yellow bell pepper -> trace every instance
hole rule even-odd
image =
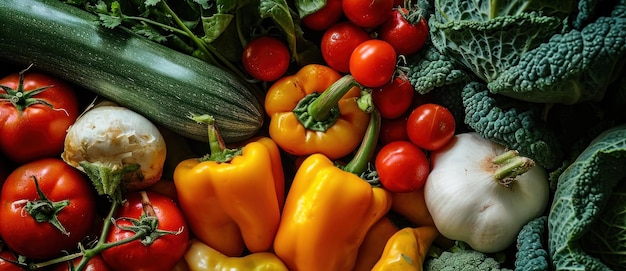
[[[434,226],[422,226],[416,228],[406,227],[395,233],[387,242],[384,249],[383,254],[371,271],[419,271],[423,270],[424,260],[429,249],[439,233]]]
[[[349,154],[357,148],[367,127],[369,118],[368,114],[359,108],[357,104],[357,99],[361,94],[361,89],[353,78],[349,74],[343,77],[330,67],[316,64],[311,64],[303,67],[294,75],[283,77],[273,84],[267,92],[264,105],[266,113],[270,116],[269,135],[282,149],[289,153],[297,156],[321,153],[332,159],[337,159]]]
[[[312,154],[304,160],[296,173],[286,200],[281,221],[274,243],[274,251],[292,271],[342,271],[351,270],[354,266],[359,248],[371,226],[387,213],[391,205],[390,193],[379,187],[373,187],[360,176],[364,172],[373,153],[378,134],[380,115],[375,110],[371,115],[370,126],[361,146],[351,161],[343,168],[338,167],[324,154]]]
[[[384,216],[371,227],[366,236],[359,249],[357,259],[353,271],[370,271],[381,256],[383,252],[387,242],[399,229],[388,216]]]
[[[174,170],[174,181],[178,195],[178,200],[193,233],[200,240],[224,254],[230,256],[240,256],[245,248],[252,252],[270,251],[280,220],[280,214],[284,198],[284,175],[278,147],[271,139],[264,137],[248,143],[240,149],[224,149],[223,142],[215,129],[212,118],[205,120],[209,126],[209,142],[211,149],[211,155],[202,159],[189,159],[181,161]]]
[[[190,271],[289,271],[284,264],[273,252],[259,252],[240,257],[230,257],[223,254],[198,240],[192,240],[191,244],[184,257]]]

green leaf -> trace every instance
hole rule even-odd
[[[159,0],[147,0],[143,3],[147,6],[155,6],[161,1]]]
[[[230,23],[233,19],[235,15],[227,14],[215,14],[209,17],[203,17],[201,18],[204,31],[204,36],[200,38],[206,43],[210,43],[217,39],[224,31],[228,27]]]
[[[194,0],[192,1],[198,4],[204,9],[208,9],[212,6],[210,4],[209,6],[208,0]],[[231,1],[225,1],[228,2],[233,2]],[[218,2],[220,2],[219,0]]]
[[[299,17],[302,18],[319,10],[325,6],[326,6],[327,0],[296,0],[294,3],[296,8],[298,12]]]
[[[133,25],[131,28],[132,31],[138,34],[146,37],[149,39],[159,43],[163,43],[163,42],[167,41],[167,37],[163,35],[159,32],[153,28],[143,24],[136,24],[138,25]]]

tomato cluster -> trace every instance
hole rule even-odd
[[[0,79],[0,94],[3,99],[0,103],[0,201],[0,271],[32,270],[34,264],[46,263],[41,270],[69,270],[70,264],[77,266],[83,256],[80,249],[103,248],[94,251],[102,252],[91,256],[82,270],[128,270],[129,266],[142,266],[143,270],[168,270],[180,261],[187,247],[189,233],[181,211],[172,197],[155,192],[136,192],[125,194],[124,203],[117,209],[111,221],[102,220],[106,214],[101,207],[110,204],[110,200],[99,195],[88,176],[60,159],[67,130],[77,120],[80,110],[87,106],[76,87],[48,74],[28,70],[13,72]],[[135,225],[144,221],[146,208],[153,210],[156,227],[150,231],[143,225]],[[136,228],[149,231],[143,239],[125,240],[137,234]],[[108,233],[99,245],[94,245],[105,229]],[[164,234],[147,245],[146,239],[155,239],[153,232]]]
[[[440,148],[451,139],[455,131],[455,124],[452,114],[445,107],[431,103],[423,96],[415,94],[415,89],[400,67],[404,58],[416,53],[423,47],[428,35],[428,24],[412,1],[372,0],[329,0],[327,5],[321,10],[303,18],[303,26],[315,31],[323,31],[320,41],[320,48],[323,58],[327,65],[342,73],[351,74],[359,84],[371,90],[372,99],[383,120],[379,137],[381,145],[374,162],[382,185],[393,192],[404,192],[413,191],[422,187],[426,181],[430,168],[427,152]]]

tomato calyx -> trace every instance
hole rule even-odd
[[[70,200],[66,200],[55,202],[53,202],[47,198],[47,197],[41,190],[39,186],[37,178],[33,175],[32,177],[35,183],[36,188],[39,198],[38,200],[30,201],[26,202],[23,208],[35,221],[39,223],[43,223],[47,222],[51,224],[65,235],[69,236],[70,233],[66,231],[66,230],[57,217],[58,213],[70,204]]]
[[[127,231],[131,231],[135,233],[135,237],[137,237],[143,245],[148,246],[160,237],[169,234],[178,234],[182,232],[182,228],[177,231],[168,231],[159,229],[158,224],[159,222],[153,207],[148,197],[146,192],[141,192],[141,200],[143,209],[143,213],[140,218],[122,217],[112,220],[114,226]],[[123,226],[118,224],[117,221],[127,221],[131,222],[131,226]],[[134,239],[134,237],[120,241],[126,243],[130,239]]]
[[[0,94],[0,101],[5,101],[10,102],[14,105],[20,115],[27,107],[37,104],[42,104],[48,106],[54,110],[55,110],[52,104],[43,99],[33,97],[48,89],[53,86],[46,86],[35,89],[28,92],[24,90],[24,78],[25,72],[29,69],[25,69],[19,73],[19,82],[16,90],[12,88],[4,85],[0,85],[0,87],[7,93]]]
[[[422,15],[421,8],[417,5],[405,5],[405,7],[398,7],[397,10],[400,15],[409,23],[412,25],[414,25],[418,23],[422,20],[423,16]]]

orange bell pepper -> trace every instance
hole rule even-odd
[[[384,216],[371,227],[359,249],[357,259],[353,271],[370,271],[380,258],[381,257],[387,242],[399,229],[388,216]]]
[[[433,242],[439,234],[435,226],[423,226],[415,228],[407,227],[400,230],[393,235],[387,242],[382,255],[376,264],[371,270],[374,271],[391,271],[395,270],[402,271],[419,271],[423,270],[424,259]]]
[[[402,193],[392,193],[392,205],[391,210],[405,218],[416,226],[427,226],[434,225],[434,222],[430,213],[427,208],[424,196],[424,189],[422,188],[414,191]]]
[[[361,93],[361,89],[353,78],[349,74],[343,77],[330,67],[316,64],[311,64],[303,67],[294,75],[283,77],[273,84],[267,92],[264,105],[266,113],[270,116],[269,133],[270,137],[285,151],[296,156],[321,153],[332,159],[337,159],[347,155],[356,149],[361,141],[368,124],[369,115],[358,107],[357,100]]]
[[[323,154],[312,154],[305,159],[297,171],[286,200],[280,225],[274,241],[274,251],[292,271],[342,271],[351,270],[354,266],[359,248],[371,226],[387,213],[391,205],[391,197],[389,192],[379,187],[373,187],[362,178],[373,153],[378,134],[380,115],[374,110],[371,115],[370,126],[361,146],[353,158],[346,166],[341,168]]]
[[[194,158],[181,161],[174,170],[174,179],[179,202],[192,231],[198,239],[228,256],[240,256],[246,247],[250,252],[258,252],[270,250],[279,224],[282,205],[284,201],[284,178],[279,149],[271,139],[264,137],[248,143],[240,149],[225,149],[224,144],[215,128],[212,118],[198,119],[209,124],[209,140],[211,155],[198,159]]]

